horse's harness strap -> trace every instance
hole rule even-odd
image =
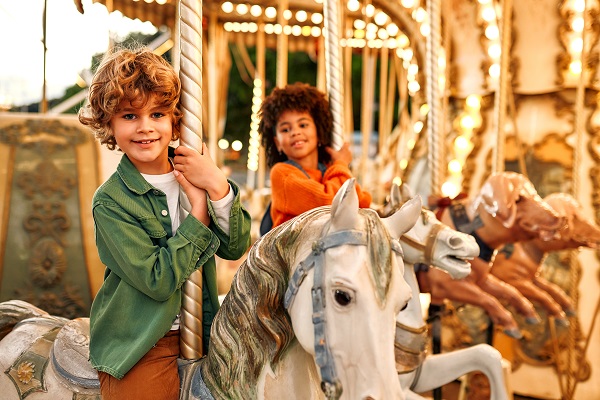
[[[489,246],[476,234],[475,230],[483,227],[483,222],[478,214],[471,222],[462,203],[455,203],[450,206],[450,215],[454,224],[460,232],[471,234],[475,239],[480,248],[479,258],[487,262],[492,260],[495,250]]]
[[[312,318],[314,329],[315,356],[316,362],[320,369],[321,379],[321,387],[327,399],[338,398],[341,394],[342,388],[336,373],[334,360],[326,336],[326,326],[325,301],[326,297],[325,292],[324,253],[328,249],[342,245],[367,245],[368,241],[366,232],[355,230],[345,230],[332,233],[312,243],[312,252],[306,259],[301,262],[292,275],[285,294],[284,301],[285,309],[289,308],[303,281],[310,269],[314,268],[313,286],[311,291],[313,311]],[[402,254],[402,249],[398,242],[393,240],[391,246],[393,251]]]
[[[312,253],[304,260],[298,266],[290,279],[284,298],[284,307],[288,309],[305,277],[326,250],[330,248],[339,246],[343,244],[356,245],[366,245],[367,241],[366,235],[364,232],[353,230],[347,230],[333,233],[322,239],[314,241],[312,245]]]
[[[442,224],[435,224],[430,231],[424,244],[414,239],[407,236],[408,235],[402,235],[399,240],[407,244],[407,245],[423,252],[424,258],[424,263],[427,265],[431,265],[433,260],[433,256],[438,233],[446,226]]]

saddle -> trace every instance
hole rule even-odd
[[[100,393],[100,385],[97,372],[91,365],[89,361],[89,337],[90,333],[89,324],[89,318],[78,318],[72,320],[65,324],[57,335],[51,349],[50,358],[50,363],[57,374],[68,388],[74,392],[82,392],[82,388],[86,393]]]

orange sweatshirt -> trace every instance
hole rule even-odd
[[[281,162],[274,165],[271,169],[270,175],[271,183],[271,216],[275,227],[313,208],[331,204],[336,193],[346,180],[352,177],[351,172],[346,164],[339,160],[329,165],[322,177],[320,169],[304,169],[311,178],[310,179],[296,166]],[[357,193],[359,197],[359,207],[366,208],[371,205],[372,198],[370,194],[356,185]]]

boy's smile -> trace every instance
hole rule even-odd
[[[124,100],[119,104],[118,111],[111,119],[110,124],[118,147],[122,150],[141,173],[150,174],[164,174],[170,172],[172,168],[168,158],[168,148],[173,136],[173,121],[171,111],[157,104],[155,97],[151,97],[145,105],[141,106],[134,101]]]

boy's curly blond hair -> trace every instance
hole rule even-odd
[[[114,150],[117,146],[115,138],[110,125],[111,118],[117,113],[119,105],[124,99],[143,107],[153,95],[157,104],[166,108],[172,113],[173,125],[173,140],[177,140],[179,136],[179,125],[182,115],[180,104],[181,82],[173,67],[162,57],[153,53],[150,49],[143,47],[132,49],[120,47],[106,53],[93,78],[88,95],[88,103],[80,109],[78,114],[79,120],[82,124],[91,128],[96,138],[110,150]]]

